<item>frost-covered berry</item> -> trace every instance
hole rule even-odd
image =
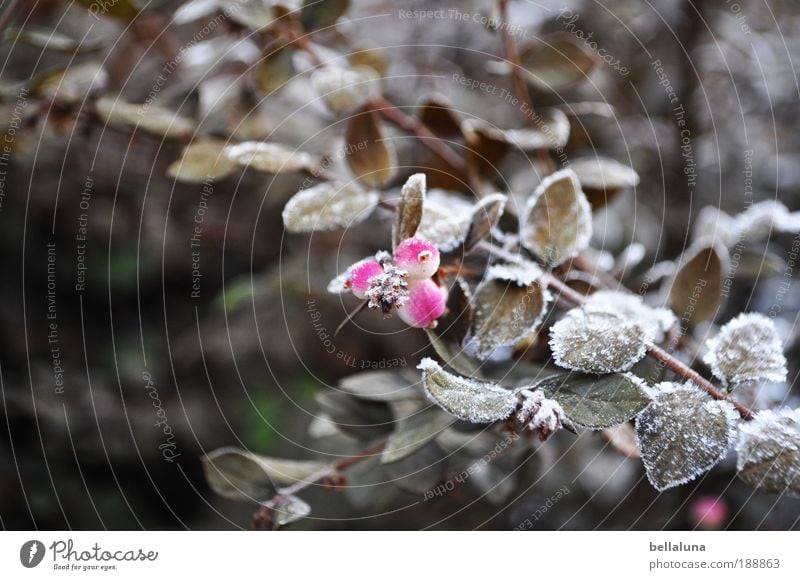
[[[432,277],[438,270],[440,263],[440,254],[438,248],[432,243],[420,237],[412,237],[401,242],[395,250],[394,255],[396,265],[408,272],[409,279],[414,280],[419,280]]]
[[[378,261],[371,259],[366,259],[352,265],[349,269],[346,285],[358,299],[365,299],[373,278],[384,273],[384,268]]]
[[[437,319],[445,312],[447,293],[445,288],[437,285],[431,278],[422,280],[413,280],[409,282],[409,298],[398,310],[398,316],[407,324],[413,327],[426,328],[432,327]]]

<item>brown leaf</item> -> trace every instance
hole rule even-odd
[[[502,215],[507,201],[508,197],[502,194],[496,193],[483,198],[475,207],[473,211],[472,221],[464,245],[464,249],[468,252],[478,243],[489,236],[492,230]]]
[[[576,174],[589,201],[594,209],[605,206],[623,189],[634,187],[639,183],[639,174],[631,168],[614,160],[600,157],[590,157],[574,160],[570,166]]]
[[[598,64],[598,60],[593,53],[580,42],[569,34],[559,33],[545,37],[523,48],[520,54],[520,62],[528,73],[526,80],[539,89],[561,90],[586,79]]]
[[[345,140],[348,152],[346,158],[348,165],[356,177],[367,186],[374,188],[380,188],[384,186],[393,178],[396,166],[396,155],[391,142],[387,140],[382,130],[377,114],[366,107],[349,119],[345,134]]]
[[[691,328],[702,322],[712,320],[716,316],[723,298],[722,293],[724,277],[728,270],[728,251],[720,244],[687,251],[679,262],[681,266],[674,277],[669,298],[671,309]]]

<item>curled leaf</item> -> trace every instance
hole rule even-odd
[[[411,175],[401,189],[401,195],[396,212],[396,217],[393,232],[393,243],[395,247],[403,241],[414,236],[419,228],[423,215],[426,190],[426,177],[423,172]]]
[[[283,224],[289,232],[296,233],[330,230],[352,226],[366,219],[378,204],[379,196],[374,192],[366,192],[349,185],[331,182],[326,182],[299,192],[288,201],[283,211]]]
[[[782,345],[771,319],[757,313],[742,313],[722,327],[718,335],[707,341],[708,351],[703,360],[711,367],[713,374],[725,383],[735,385],[743,382],[759,380],[781,382],[786,380],[787,372],[787,362],[782,350]]]
[[[637,439],[648,478],[652,485],[659,491],[684,484],[709,470],[724,458],[734,439],[739,416],[731,402],[713,399],[690,382],[682,385],[666,382],[653,387],[653,402],[636,419]]]
[[[469,251],[482,240],[488,237],[502,215],[508,199],[506,195],[495,193],[480,200],[473,210],[472,219],[464,245],[465,251]]]
[[[520,233],[521,242],[526,248],[535,253],[551,266],[560,264],[588,246],[592,232],[591,209],[577,178],[572,170],[567,169],[556,172],[544,179],[529,199],[521,222]]]
[[[800,497],[800,410],[781,409],[779,410],[768,410],[757,413],[752,421],[741,423],[736,450],[738,454],[737,468],[739,477],[751,485],[769,492]]]
[[[593,208],[599,208],[610,202],[620,190],[637,186],[640,179],[638,173],[633,169],[614,160],[601,157],[588,157],[572,161],[570,166],[577,176],[589,201]]]
[[[511,415],[517,403],[517,398],[513,391],[508,390],[495,384],[459,376],[444,371],[439,364],[429,358],[424,358],[417,368],[423,371],[423,384],[430,400],[452,415],[460,419],[474,423],[488,423],[503,419]]]

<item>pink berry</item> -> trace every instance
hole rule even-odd
[[[409,296],[407,301],[401,305],[398,311],[398,316],[407,324],[413,327],[426,328],[432,327],[437,319],[445,312],[447,293],[446,288],[438,286],[431,278],[421,280],[413,280],[409,282]]]
[[[371,281],[374,277],[383,273],[383,266],[377,261],[373,259],[366,259],[352,265],[348,270],[348,276],[347,285],[358,299],[365,299],[367,290],[370,289]]]
[[[699,496],[692,504],[690,508],[690,514],[693,524],[700,528],[708,530],[717,530],[722,528],[728,518],[728,506],[723,498],[714,496]]]
[[[438,248],[432,243],[420,237],[412,237],[401,242],[396,248],[394,253],[395,263],[397,267],[407,271],[410,280],[431,278],[438,270],[440,263],[440,256]]]

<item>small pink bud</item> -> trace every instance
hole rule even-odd
[[[383,274],[384,270],[382,265],[378,261],[371,259],[366,259],[352,265],[348,271],[347,287],[349,287],[355,296],[360,299],[365,299],[367,290],[369,289],[373,278],[378,275]]]
[[[432,277],[438,270],[440,263],[440,256],[438,248],[432,243],[420,237],[412,237],[401,242],[394,251],[395,262],[398,267],[407,271],[410,279],[423,279]]]
[[[692,504],[690,508],[690,517],[695,526],[707,530],[718,530],[722,528],[728,519],[728,506],[723,498],[714,496],[707,495],[698,497]]]
[[[432,327],[437,319],[445,312],[447,293],[446,288],[438,286],[430,277],[422,280],[413,280],[409,282],[409,298],[398,310],[398,316],[407,324],[413,327],[426,328]]]

